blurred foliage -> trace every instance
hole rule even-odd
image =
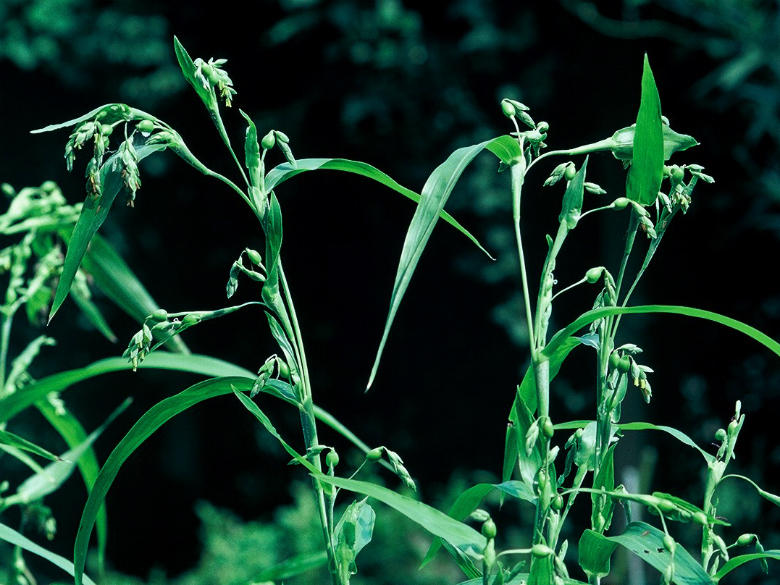
[[[29,71],[35,70],[58,78],[66,85],[83,88],[109,80],[118,91],[118,98],[129,101],[143,99],[146,104],[166,99],[181,88],[179,73],[170,55],[170,34],[166,18],[153,14],[139,14],[133,8],[132,2],[107,7],[93,0],[0,0],[0,59],[8,59],[21,69]]]

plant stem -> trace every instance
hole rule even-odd
[[[0,392],[1,394],[4,390],[6,378],[7,358],[11,328],[13,317],[13,315],[2,311],[2,325],[0,325]]]
[[[315,452],[309,451],[319,444],[310,380],[302,336],[289,287],[280,257],[278,264],[280,281],[293,329],[293,339],[300,363],[301,389],[300,419],[308,458],[318,471],[322,471],[321,456]],[[312,478],[321,526],[328,556],[332,583],[338,585],[338,577],[335,571],[336,564],[332,538],[332,501],[330,509],[327,504],[323,487],[316,478]]]
[[[523,248],[520,223],[521,219],[521,207],[522,189],[524,181],[526,169],[525,157],[520,157],[522,158],[511,167],[513,214],[513,219],[515,236],[520,267],[527,326],[529,334],[530,346],[532,359],[536,360],[536,347],[534,341],[535,339],[526,265]]]

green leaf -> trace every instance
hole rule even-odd
[[[532,490],[526,483],[518,481],[507,481],[499,484],[485,483],[476,484],[461,493],[447,512],[450,517],[456,520],[463,521],[477,508],[487,495],[496,490],[515,498],[535,505],[536,497]],[[436,555],[441,546],[441,539],[435,538],[431,544],[419,568],[421,568],[428,564]]]
[[[596,493],[591,493],[592,506],[591,517],[592,526],[605,530],[609,528],[611,522],[613,510],[613,503],[612,498]],[[593,483],[593,490],[602,490],[611,491],[615,488],[614,471],[614,450],[617,444],[613,444],[607,451],[603,459]],[[605,500],[600,504],[602,496]]]
[[[575,229],[581,213],[584,196],[584,185],[588,160],[587,155],[582,165],[573,178],[568,184],[562,200],[562,209],[558,218],[561,223],[565,222],[569,230]]]
[[[300,454],[285,441],[274,427],[270,420],[254,402],[237,388],[233,388],[233,393],[252,414],[257,418],[268,432],[277,440],[293,459],[293,460],[307,468],[312,473],[316,475],[321,472],[315,467],[304,457]]]
[[[736,330],[750,337],[764,346],[780,357],[780,343],[753,327],[735,319],[713,312],[696,308],[674,305],[642,305],[629,307],[604,307],[587,311],[581,315],[566,327],[558,331],[547,344],[542,353],[547,356],[555,355],[558,350],[568,342],[569,338],[582,328],[597,320],[610,315],[645,314],[660,313],[682,315],[711,321]]]
[[[245,164],[249,172],[249,176],[252,186],[258,187],[262,182],[261,159],[257,130],[254,123],[251,119],[243,110],[239,109],[240,114],[243,116],[247,123],[247,127],[245,139]]]
[[[113,103],[100,106],[81,116],[65,122],[53,124],[40,129],[32,130],[31,133],[35,134],[49,132],[70,127],[95,118],[102,112],[105,112],[101,118],[100,122],[109,124],[119,120],[131,120],[138,117],[150,117],[149,115],[121,103]]]
[[[110,415],[105,422],[88,436],[79,444],[66,452],[56,461],[48,465],[40,472],[30,477],[20,484],[16,493],[12,498],[22,503],[29,503],[40,499],[56,490],[69,478],[82,454],[89,449],[94,441],[117,416],[128,407],[132,399],[128,398]]]
[[[609,575],[610,571],[610,560],[612,555],[618,544],[609,539],[602,534],[589,529],[585,529],[580,538],[578,547],[579,563],[589,579],[596,577],[600,578]]]
[[[338,574],[342,583],[348,583],[351,576],[357,573],[356,559],[361,550],[371,541],[376,516],[373,509],[365,499],[353,502],[346,508],[334,530],[333,536],[335,543],[335,554]]]
[[[656,201],[663,177],[664,155],[664,141],[660,99],[648,58],[645,53],[643,69],[641,98],[636,124],[631,165],[627,176],[626,189],[626,197],[642,205],[651,205]]]
[[[9,445],[18,449],[24,450],[49,460],[52,461],[56,461],[60,458],[47,450],[20,436],[0,428],[0,442],[4,445]]]
[[[117,371],[130,371],[132,367],[125,358],[109,358],[92,363],[85,367],[58,373],[41,379],[26,386],[24,392],[17,392],[0,399],[0,423],[9,420],[17,414],[45,397],[51,392],[60,392],[81,381],[100,375]],[[150,355],[139,365],[139,369],[163,369],[189,372],[212,376],[239,376],[254,379],[256,375],[248,370],[218,359],[201,355],[173,354],[160,352]]]
[[[437,167],[429,177],[422,190],[420,201],[407,231],[396,275],[390,302],[390,306],[384,329],[369,378],[367,390],[375,378],[392,323],[424,249],[444,206],[462,173],[471,161],[484,149],[496,148],[496,143],[502,146],[506,143],[502,136],[478,144],[458,149],[449,156],[447,160]]]
[[[754,560],[769,559],[780,560],[780,550],[774,549],[776,550],[769,550],[762,553],[753,553],[741,555],[729,559],[717,572],[714,577],[717,582],[729,573],[738,567],[746,563]]]
[[[88,289],[73,285],[71,289],[71,296],[87,319],[93,326],[98,331],[111,342],[116,342],[117,338],[103,316],[100,310],[91,299],[88,295]]]
[[[622,546],[661,572],[671,563],[671,554],[664,547],[663,542],[664,532],[644,522],[631,522],[622,534],[606,538]],[[676,585],[714,585],[714,581],[699,564],[679,543],[675,550],[674,562],[675,566],[673,581]]]
[[[714,461],[715,457],[705,451],[694,442],[689,436],[675,428],[666,426],[656,425],[645,422],[631,422],[629,423],[622,423],[617,425],[621,431],[630,431],[653,430],[661,431],[669,434],[682,443],[695,449],[703,456],[708,463]]]
[[[759,485],[747,477],[741,475],[735,474],[730,474],[723,477],[721,481],[729,478],[733,478],[742,480],[752,485],[759,495],[767,500],[776,506],[780,506],[780,497],[767,491],[762,489]]]
[[[486,539],[478,532],[469,526],[452,518],[440,511],[419,501],[399,494],[384,487],[367,482],[337,477],[333,477],[318,473],[314,477],[321,482],[331,484],[337,487],[373,498],[393,508],[435,536],[439,537],[457,549],[470,556],[479,558],[486,545]]]
[[[328,560],[326,551],[320,551],[312,553],[306,553],[293,557],[264,570],[253,578],[253,582],[257,582],[274,581],[288,579],[302,574],[317,568],[327,565]]]
[[[0,539],[19,547],[38,556],[47,560],[56,566],[62,569],[72,576],[75,575],[74,565],[63,557],[45,549],[4,524],[0,523]],[[95,585],[94,581],[85,575],[82,581],[88,585]]]
[[[266,179],[266,189],[270,191],[283,182],[303,172],[317,170],[331,170],[347,172],[371,179],[401,194],[417,203],[420,201],[420,195],[398,183],[386,174],[371,165],[361,162],[338,158],[311,158],[297,160],[297,167],[293,167],[288,163],[280,164],[268,172]],[[468,231],[448,213],[442,209],[440,216],[443,220],[455,228],[470,240],[489,258],[494,259],[472,234]],[[500,150],[500,144],[495,149]],[[516,144],[515,140],[509,139]]]
[[[553,564],[552,557],[548,556],[546,557],[538,558],[534,558],[533,557],[528,579],[528,585],[552,585],[554,582]]]
[[[232,376],[226,376],[200,382],[175,395],[161,401],[147,411],[133,426],[113,450],[99,472],[82,514],[74,547],[75,584],[81,585],[90,537],[97,515],[105,500],[106,495],[123,464],[131,454],[165,423],[175,416],[210,398],[231,393],[235,387],[246,391],[251,389],[254,379]]]
[[[204,86],[195,76],[195,65],[189,54],[180,42],[176,36],[174,36],[174,48],[176,57],[181,70],[185,79],[193,88],[209,110],[216,109],[217,105],[214,93]]]
[[[146,316],[160,308],[132,270],[110,244],[98,234],[94,234],[82,262],[82,267],[93,279],[96,286],[117,306],[139,323],[143,322]],[[186,353],[188,349],[179,337],[175,337],[167,344],[172,350]]]
[[[103,224],[118,193],[124,184],[121,175],[123,167],[119,153],[114,153],[103,165],[100,170],[101,194],[97,197],[88,196],[83,204],[81,213],[70,237],[65,260],[49,315],[49,323],[67,296],[77,271],[91,241],[99,228]],[[138,161],[142,159],[156,151],[164,149],[165,145],[158,144],[140,147],[136,150]]]
[[[62,406],[55,408],[47,398],[36,402],[36,406],[41,413],[65,441],[71,449],[88,440],[87,434],[79,421]],[[78,459],[77,464],[88,493],[91,490],[100,468],[94,449],[90,445]],[[98,573],[103,574],[108,533],[107,513],[104,505],[98,513],[97,521],[98,549]]]

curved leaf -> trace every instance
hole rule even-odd
[[[369,164],[353,160],[337,158],[311,158],[297,160],[297,168],[287,163],[281,164],[272,169],[266,176],[266,189],[270,191],[283,182],[302,172],[317,170],[333,170],[347,172],[365,177],[378,182],[403,195],[416,203],[420,201],[420,195],[414,191],[402,186],[385,173]],[[442,209],[439,217],[458,230],[490,258],[494,259],[472,234],[467,230],[449,214]],[[505,136],[512,142],[518,143],[510,137]]]
[[[754,560],[769,559],[780,560],[780,550],[775,549],[773,550],[769,550],[762,553],[753,553],[741,555],[729,559],[718,571],[715,575],[716,582],[738,567],[746,563]]]
[[[253,582],[262,582],[288,579],[317,568],[327,565],[328,560],[326,551],[317,551],[319,552],[306,553],[290,558],[264,570],[258,575],[254,576]]]
[[[622,534],[606,538],[611,541],[621,545],[629,550],[635,555],[661,572],[671,563],[671,554],[664,547],[663,542],[664,532],[644,522],[631,522]],[[679,543],[675,551],[674,563],[675,567],[672,581],[677,585],[714,585],[714,581],[699,564]]]
[[[581,535],[578,546],[579,563],[589,579],[605,577],[610,574],[610,563],[611,557],[618,544],[601,534],[587,528]]]
[[[448,511],[448,515],[456,520],[463,521],[477,508],[487,495],[497,489],[505,494],[535,505],[536,497],[530,487],[522,481],[506,481],[500,484],[484,483],[476,484],[461,493]],[[441,539],[436,538],[431,544],[420,566],[421,569],[434,558],[441,546]]]
[[[648,58],[645,53],[643,68],[641,96],[633,143],[633,152],[626,184],[626,197],[642,205],[651,205],[656,201],[663,177],[664,155],[664,138],[660,99]]]
[[[573,335],[581,328],[599,319],[612,315],[645,314],[660,313],[682,315],[711,321],[736,330],[750,337],[764,346],[780,357],[780,343],[757,329],[738,320],[713,312],[696,308],[674,305],[643,305],[628,307],[606,307],[590,310],[581,315],[566,327],[558,331],[551,339],[542,353],[547,356],[551,356]]]
[[[110,454],[97,477],[82,514],[74,547],[74,574],[76,585],[81,585],[83,572],[87,554],[90,536],[99,510],[104,503],[106,495],[124,462],[137,448],[168,420],[207,399],[233,392],[233,388],[250,391],[255,379],[235,376],[226,376],[200,382],[173,396],[161,401],[147,411],[133,426]]]
[[[461,551],[473,557],[479,557],[486,546],[486,538],[471,527],[450,517],[437,509],[384,487],[372,483],[350,479],[330,476],[319,473],[314,476],[321,482],[331,484],[337,487],[373,498],[393,508],[434,535],[439,537]]]
[[[4,524],[0,523],[0,539],[10,543],[45,559],[73,576],[75,576],[74,565],[63,557],[45,549]],[[85,575],[82,581],[88,585],[95,585],[94,581]]]
[[[622,423],[617,425],[620,430],[627,431],[655,430],[667,433],[676,438],[678,441],[699,451],[708,463],[714,461],[715,457],[705,451],[694,442],[689,436],[675,428],[644,422],[632,422],[628,423]]]
[[[17,392],[0,399],[0,423],[8,420],[26,408],[44,398],[51,392],[61,392],[76,383],[106,373],[125,370],[130,371],[132,367],[125,358],[107,358],[93,363],[85,367],[58,373],[41,379],[25,387],[24,392]],[[139,369],[165,369],[189,372],[211,376],[237,376],[254,378],[255,374],[243,368],[212,357],[194,354],[174,354],[161,352],[150,355],[139,365]]]
[[[367,390],[371,385],[376,375],[386,341],[396,314],[418,262],[445,204],[466,166],[484,149],[496,149],[496,144],[503,146],[506,144],[505,137],[499,137],[478,144],[458,149],[433,171],[422,189],[420,201],[407,231],[390,300],[390,306],[384,329],[367,385]]]

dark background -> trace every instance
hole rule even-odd
[[[0,179],[18,187],[55,179],[73,203],[83,198],[82,165],[68,176],[61,156],[67,133],[28,135],[28,130],[73,117],[106,102],[122,101],[155,114],[175,127],[200,160],[232,176],[233,168],[202,106],[179,74],[170,41],[175,33],[193,57],[222,57],[239,93],[224,118],[238,151],[245,128],[236,108],[250,113],[261,133],[272,127],[287,132],[296,157],[343,157],[367,161],[416,191],[452,150],[510,130],[497,102],[509,96],[528,104],[535,119],[548,120],[550,148],[565,148],[606,137],[635,119],[643,52],[648,52],[665,112],[676,130],[695,136],[702,144],[675,160],[703,164],[717,183],[697,186],[690,213],[676,220],[634,301],[698,306],[741,319],[778,338],[780,299],[776,286],[780,185],[778,158],[780,83],[780,18],[775,2],[667,0],[600,3],[600,13],[588,2],[517,3],[464,0],[453,2],[262,1],[250,9],[235,4],[1,0],[0,10]],[[336,173],[306,174],[278,189],[285,220],[284,260],[307,346],[315,399],[371,444],[386,444],[401,453],[428,500],[460,469],[500,470],[506,414],[527,359],[515,303],[508,186],[487,154],[466,173],[448,208],[500,258],[492,265],[452,228],[440,225],[426,250],[393,329],[376,384],[368,394],[362,393],[383,325],[398,257],[413,208],[408,201],[369,181]],[[286,483],[300,471],[284,467],[285,459],[234,400],[208,402],[167,425],[129,460],[110,494],[112,564],[123,571],[143,576],[155,565],[174,573],[191,566],[198,554],[193,502],[201,498],[232,509],[245,518],[262,517],[287,496]],[[780,459],[774,427],[780,387],[777,364],[766,351],[732,331],[684,318],[625,319],[624,340],[642,345],[656,396],[648,407],[632,396],[624,418],[678,426],[704,445],[728,420],[739,397],[747,416],[735,466],[775,492],[779,486],[771,477]],[[167,153],[141,165],[143,185],[133,210],[118,205],[101,232],[117,246],[160,305],[171,311],[224,307],[224,285],[230,264],[244,246],[262,249],[259,231],[237,196]],[[129,393],[136,401],[96,447],[102,458],[142,411],[193,381],[182,375],[137,373],[107,376],[72,389],[66,399],[89,429]],[[123,340],[114,348],[83,325],[67,302],[48,332],[61,342],[36,364],[39,376],[120,353],[138,326],[103,302],[110,324]],[[262,313],[251,309],[188,332],[188,346],[255,370],[274,349]],[[617,265],[623,220],[598,215],[580,227],[559,262],[558,280],[571,283],[593,264]],[[653,488],[700,499],[701,463],[666,439],[646,437],[624,456],[639,459],[642,445],[656,439],[659,451]],[[537,189],[555,162],[532,174],[524,201],[531,274],[539,273],[545,233],[555,229],[561,191]],[[554,420],[590,417],[592,366],[585,349],[563,371],[552,410]],[[75,481],[49,504],[58,512],[63,555],[68,551],[84,495]],[[589,177],[618,197],[624,181],[618,162],[604,155],[589,163]],[[731,510],[734,522],[777,528],[777,511],[764,502]],[[560,308],[558,326],[590,307],[592,296],[574,293]],[[287,437],[297,437],[295,414],[269,403],[267,408]],[[243,281],[236,298],[249,301],[258,291]]]

